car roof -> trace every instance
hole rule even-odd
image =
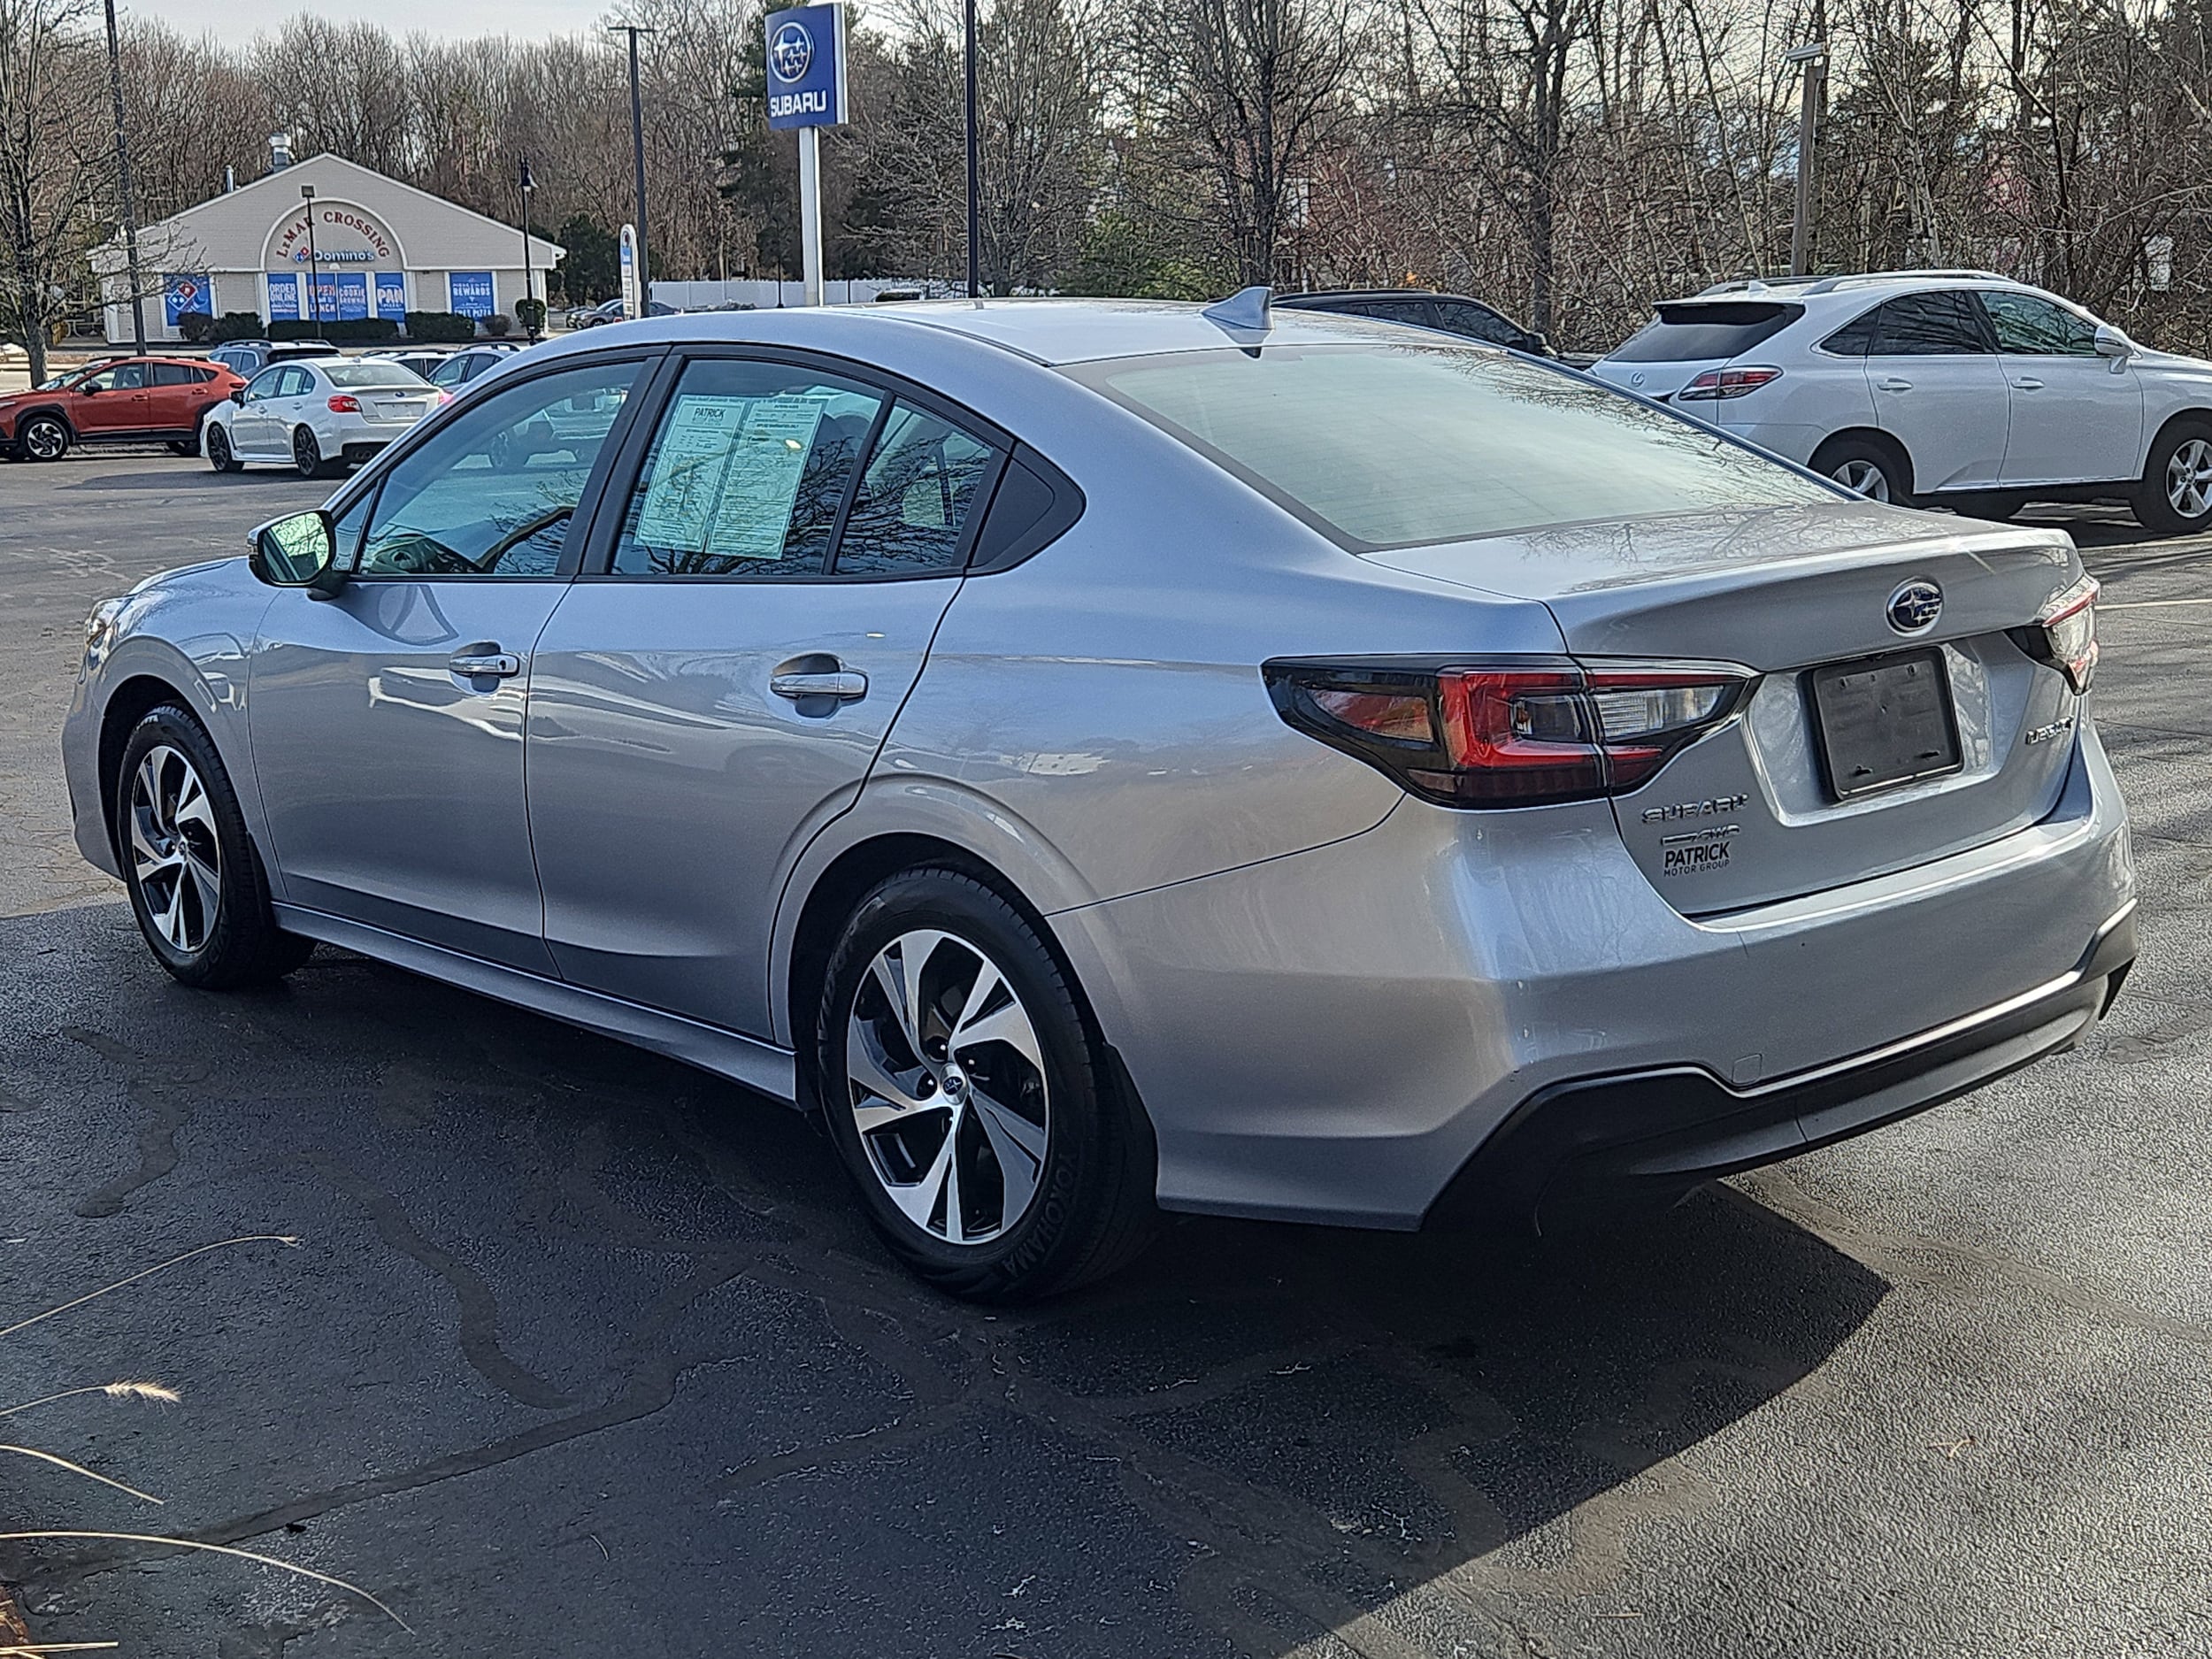
[[[793,329],[820,339],[826,349],[847,349],[861,356],[870,337],[891,343],[879,331],[925,330],[954,334],[1045,365],[1267,343],[1403,343],[1403,326],[1334,312],[1280,308],[1271,313],[1270,331],[1262,337],[1212,321],[1199,303],[1150,300],[1025,298],[856,303],[849,306],[766,309],[746,312],[695,312],[613,325],[626,338],[658,342],[788,342]],[[589,336],[574,336],[554,349],[584,349]],[[1496,349],[1467,341],[1456,343],[1468,349]]]
[[[1663,303],[1676,305],[1699,300],[1770,299],[1801,302],[1837,296],[1852,300],[1937,288],[2002,288],[2037,293],[2042,291],[2000,273],[1975,269],[1918,269],[1809,276],[1741,279],[1711,285],[1694,295]]]
[[[1273,305],[1296,307],[1317,301],[1424,298],[1468,303],[1494,311],[1497,308],[1489,302],[1458,294],[1409,287],[1393,288],[1311,290],[1292,295],[1275,296]]]

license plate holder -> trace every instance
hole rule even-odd
[[[1848,801],[1962,770],[1962,750],[1944,653],[1931,648],[1821,666],[1808,675],[1816,740],[1831,794],[1839,801]]]

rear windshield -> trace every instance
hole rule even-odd
[[[1804,314],[1802,304],[1759,301],[1672,302],[1658,305],[1656,319],[1609,356],[1615,362],[1676,362],[1732,358],[1755,347]]]
[[[1577,521],[1721,508],[1833,501],[1835,493],[1700,426],[1566,373],[1489,351],[1443,343],[1226,349],[1079,365],[1072,375],[1160,426],[1354,551],[1451,541]]]
[[[428,381],[403,365],[387,362],[355,362],[322,365],[322,372],[334,385],[359,389],[428,389]]]

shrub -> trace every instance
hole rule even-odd
[[[399,326],[390,319],[324,319],[319,327],[311,320],[287,320],[269,324],[268,337],[275,341],[321,339],[338,343],[388,343],[398,338]]]
[[[419,342],[465,342],[475,338],[475,324],[472,319],[455,312],[408,311],[405,314],[405,334],[410,340]]]
[[[210,343],[262,337],[268,326],[257,312],[231,311],[216,319],[206,336]]]
[[[503,338],[509,334],[513,325],[512,319],[504,314],[495,313],[484,317],[481,320],[484,332],[493,338]]]
[[[544,332],[547,310],[546,302],[533,296],[518,301],[515,311],[516,320],[528,334],[536,335]]]
[[[208,312],[193,311],[180,313],[177,320],[177,326],[181,336],[186,342],[196,344],[205,342],[215,326],[215,319]]]

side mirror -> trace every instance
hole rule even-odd
[[[2093,338],[2094,349],[2098,356],[2114,359],[2123,359],[2131,355],[2134,349],[2132,342],[2119,330],[2109,324],[2101,323],[2096,326]]]
[[[1556,355],[1552,341],[1548,334],[1541,332],[1532,332],[1527,337],[1527,342],[1524,349],[1534,355],[1551,357]]]
[[[83,396],[89,396],[97,395],[103,388],[96,383],[89,382],[77,388],[79,395]]]
[[[242,407],[246,401],[246,388],[241,387],[230,392],[228,396],[229,401],[233,403]]]
[[[249,566],[257,579],[272,587],[303,588],[315,597],[330,598],[345,581],[345,573],[336,568],[334,526],[327,511],[318,510],[270,520],[251,532]]]

